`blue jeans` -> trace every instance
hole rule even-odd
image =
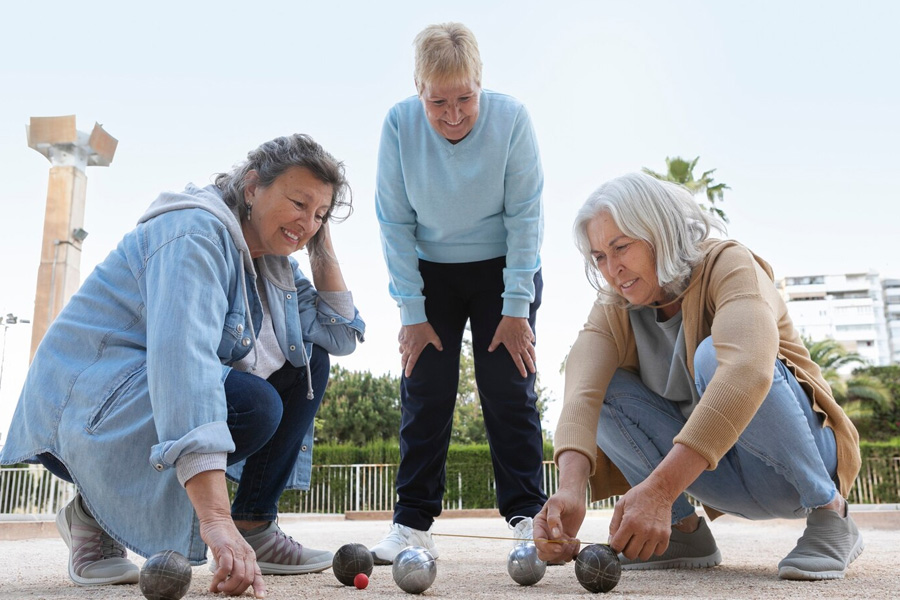
[[[705,505],[722,512],[755,520],[805,517],[809,511],[832,501],[837,493],[834,480],[837,462],[834,435],[831,429],[823,427],[820,417],[814,413],[809,399],[793,375],[780,361],[776,361],[772,385],[768,394],[737,442],[722,458],[715,470],[703,472],[686,491]],[[650,391],[634,373],[618,370],[608,388],[597,430],[597,443],[633,486],[645,480],[673,447],[673,440],[687,421],[676,404]],[[698,347],[694,359],[695,385],[702,396],[718,365],[712,340],[709,336]],[[682,494],[672,507],[672,523],[678,522],[696,511]]]
[[[324,395],[329,375],[330,357],[324,349],[314,345],[309,361],[315,398],[307,399],[307,367],[295,367],[288,362],[266,380],[254,375],[234,370],[229,373],[224,384],[228,411],[227,424],[236,447],[235,451],[228,455],[228,466],[247,458],[232,506],[232,519],[270,521],[277,517],[278,503],[298,455],[305,434],[312,422]],[[64,480],[73,482],[68,470],[53,454],[39,454],[38,459],[50,472]]]
[[[330,357],[322,347],[314,346],[310,358],[310,367],[314,399],[307,399],[307,367],[295,367],[288,362],[266,380],[254,375],[232,370],[225,382],[226,399],[228,404],[228,426],[236,446],[236,450],[227,457],[230,465],[247,458],[231,509],[232,518],[236,520],[271,521],[277,517],[279,499],[291,474],[305,435],[312,423],[324,395],[329,375]]]

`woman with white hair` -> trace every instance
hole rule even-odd
[[[722,558],[708,525],[687,499],[686,492],[702,503],[709,519],[725,513],[756,520],[806,517],[807,527],[794,549],[779,564],[779,577],[804,580],[840,578],[864,547],[861,537],[849,514],[846,499],[860,466],[857,430],[839,406],[793,326],[785,304],[774,285],[770,266],[738,242],[709,237],[722,224],[698,206],[685,188],[641,174],[629,174],[604,184],[588,198],[574,222],[575,242],[584,257],[587,277],[600,294],[567,359],[564,407],[555,434],[555,459],[560,470],[560,487],[535,518],[534,533],[542,559],[570,560],[578,551],[577,533],[583,521],[588,482],[594,500],[621,494],[610,523],[609,540],[626,569],[696,568],[717,566]]]

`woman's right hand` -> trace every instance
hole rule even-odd
[[[417,361],[422,352],[429,343],[439,351],[443,350],[441,340],[428,321],[418,324],[402,326],[398,336],[399,348],[401,355],[401,368],[406,376],[410,377]]]
[[[540,559],[548,562],[557,563],[574,559],[579,552],[580,542],[576,536],[583,522],[586,512],[585,491],[562,488],[550,497],[540,512],[533,519],[533,533],[535,545]]]
[[[185,489],[198,517],[201,537],[209,547],[217,566],[209,588],[211,593],[224,593],[230,595],[240,595],[252,586],[256,598],[265,598],[266,588],[254,551],[239,532],[230,514],[230,503],[223,470],[210,470],[198,473],[186,482]]]
[[[249,587],[253,587],[256,598],[264,598],[266,592],[260,569],[256,561],[255,552],[239,532],[230,516],[225,519],[220,519],[205,522],[201,521],[200,528],[201,537],[208,546],[216,562],[217,567],[209,588],[209,592],[231,595],[241,595]]]

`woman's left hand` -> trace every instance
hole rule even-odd
[[[505,346],[517,367],[522,377],[527,377],[528,373],[535,373],[536,352],[534,344],[535,338],[534,334],[527,319],[503,316],[497,328],[490,345],[487,351],[492,352],[501,345]]]
[[[610,546],[630,559],[639,558],[644,562],[655,554],[662,554],[668,546],[672,524],[672,504],[665,493],[653,487],[652,483],[645,481],[631,488],[616,504],[609,529],[610,536],[609,541]]]

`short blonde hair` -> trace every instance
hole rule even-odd
[[[415,51],[415,68],[414,75],[418,94],[422,93],[427,83],[468,81],[473,79],[477,86],[481,87],[482,64],[476,38],[466,26],[460,23],[451,22],[428,26],[416,36],[414,41]]]

